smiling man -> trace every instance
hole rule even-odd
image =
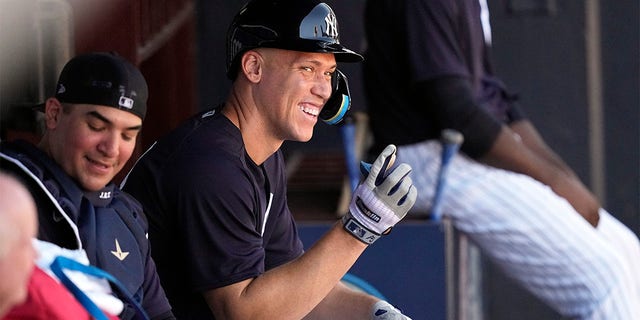
[[[37,108],[44,113],[45,134],[37,147],[24,141],[3,142],[0,147],[0,165],[24,180],[37,204],[40,224],[37,238],[65,248],[85,250],[91,264],[108,272],[121,281],[152,319],[170,319],[174,318],[158,278],[146,235],[146,226],[140,204],[116,187],[112,181],[132,155],[146,110],[147,86],[145,79],[137,68],[121,57],[110,53],[90,53],[77,56],[67,63],[60,74],[55,95]],[[126,305],[120,315],[120,319],[130,319],[136,315],[132,305]]]
[[[285,140],[309,141],[319,120],[335,124],[343,116],[349,100],[346,79],[337,69],[337,62],[359,62],[363,57],[339,44],[337,19],[329,6],[316,0],[256,0],[248,3],[236,16],[228,31],[228,76],[234,81],[228,97],[218,108],[199,114],[160,140],[139,160],[126,180],[124,188],[142,203],[149,220],[151,242],[160,277],[177,317],[181,319],[300,319],[304,317],[323,319],[408,319],[388,303],[369,295],[349,289],[339,281],[367,247],[405,216],[414,203],[416,191],[408,174],[410,169],[405,163],[391,169],[396,147],[388,146],[374,162],[369,176],[357,189],[348,214],[305,253],[287,204],[285,166],[280,148]]]

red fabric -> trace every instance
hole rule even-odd
[[[27,301],[22,304],[13,308],[2,320],[87,320],[92,319],[89,314],[84,308],[66,288],[36,266],[29,282]],[[109,316],[110,319],[116,320],[119,318],[114,316]]]

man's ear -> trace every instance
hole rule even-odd
[[[59,100],[55,98],[48,98],[45,103],[45,125],[47,129],[54,129],[57,125],[63,112],[63,107]]]
[[[259,82],[261,77],[262,69],[264,61],[263,57],[258,51],[254,50],[249,50],[243,54],[242,59],[241,57],[240,65],[242,72],[249,81],[255,83]]]

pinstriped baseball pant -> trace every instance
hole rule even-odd
[[[451,161],[442,202],[442,214],[451,219],[455,227],[466,234],[474,243],[508,275],[563,316],[580,319],[592,319],[623,320],[640,319],[640,243],[634,233],[604,210],[600,210],[600,223],[595,229],[579,215],[565,199],[558,196],[548,187],[527,176],[483,165],[461,154],[457,154]],[[398,162],[405,162],[413,167],[412,178],[418,190],[418,199],[410,215],[429,211],[434,191],[440,163],[441,145],[436,141],[398,147]]]

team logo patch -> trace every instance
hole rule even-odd
[[[118,241],[116,237],[115,242],[116,251],[111,251],[111,255],[112,254],[121,261],[123,261],[129,254],[129,252],[123,252]]]
[[[352,219],[349,219],[347,223],[345,224],[345,228],[354,235],[361,240],[366,243],[369,244],[373,243],[376,239],[377,237],[372,233],[368,231],[357,223],[357,222]]]
[[[334,39],[338,39],[338,27],[337,20],[335,16],[331,11],[325,18],[324,20],[326,25],[326,27],[324,31],[324,35]]]
[[[122,96],[119,99],[119,106],[120,106],[127,109],[132,109],[134,105],[134,100],[130,98]]]

